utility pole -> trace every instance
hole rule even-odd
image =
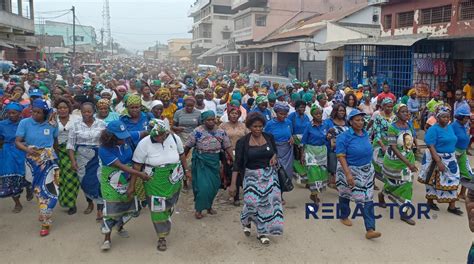
[[[73,5],[71,10],[73,14],[73,50],[72,65],[71,65],[73,70],[74,69],[74,65],[76,57],[76,43],[75,26],[76,28],[75,20],[76,22],[75,8]]]
[[[155,50],[155,60],[159,59],[158,58],[158,41],[156,41]]]
[[[104,40],[103,42],[104,38],[104,29],[102,28],[100,32],[101,34],[101,56],[103,59],[104,55]]]
[[[111,55],[113,59],[113,53],[114,49],[113,38],[111,38]]]

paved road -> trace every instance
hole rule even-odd
[[[213,262],[300,263],[306,262],[329,263],[351,262],[356,263],[375,263],[390,262],[413,263],[465,263],[467,251],[470,245],[472,236],[468,229],[466,217],[455,216],[446,212],[447,205],[440,205],[441,210],[433,220],[418,220],[416,227],[409,226],[397,219],[389,220],[387,209],[375,209],[385,218],[377,222],[377,230],[382,231],[382,238],[371,242],[364,238],[363,219],[355,219],[353,227],[345,227],[336,220],[305,220],[304,204],[308,201],[308,191],[298,188],[286,196],[287,204],[285,211],[285,232],[283,236],[273,239],[271,246],[260,246],[253,233],[250,238],[245,237],[241,231],[239,223],[239,209],[226,202],[227,194],[219,194],[216,216],[207,216],[200,220],[194,220],[192,209],[192,193],[181,195],[177,211],[173,218],[173,228],[168,240],[168,251],[164,253],[156,251],[156,237],[147,211],[138,218],[131,221],[127,228],[131,238],[112,237],[112,250],[104,254],[99,250],[102,240],[94,215],[85,215],[81,212],[85,207],[84,196],[80,197],[79,212],[73,216],[68,216],[64,210],[58,207],[55,213],[55,221],[50,236],[40,239],[35,203],[24,201],[24,210],[19,214],[10,213],[13,203],[5,198],[0,202],[0,249],[1,263],[96,263],[100,261],[107,263],[156,263]],[[414,202],[424,202],[424,187],[416,182]],[[329,189],[323,196],[323,202],[337,202],[337,192]],[[459,204],[465,212],[464,203]]]

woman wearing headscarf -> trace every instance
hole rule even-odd
[[[21,118],[21,113],[23,108],[18,102],[10,102],[3,109],[6,113],[7,119],[0,121],[0,159],[2,163],[0,167],[0,198],[12,197],[14,201],[15,205],[12,211],[14,213],[19,213],[23,209],[20,199],[20,195],[27,184],[25,177],[25,153],[15,146],[15,137]]]
[[[90,214],[94,208],[94,201],[97,205],[97,221],[102,220],[103,201],[101,197],[99,180],[100,176],[100,165],[98,153],[98,148],[100,144],[100,135],[107,125],[102,121],[94,118],[95,109],[93,103],[88,102],[81,104],[81,109],[82,119],[75,121],[69,131],[67,145],[68,152],[73,170],[77,172],[81,187],[85,194],[88,203],[88,207],[83,214]]]
[[[170,100],[172,99],[170,90],[167,88],[160,88],[157,92],[155,98],[161,101],[162,101],[164,107],[163,112],[162,114],[164,118],[168,119],[169,122],[172,127],[173,123],[173,117],[177,109],[177,106]]]
[[[336,141],[338,136],[344,132],[349,129],[346,119],[346,109],[344,105],[337,102],[333,107],[329,118],[324,121],[324,123],[328,129],[328,137],[329,143],[327,163],[328,172],[331,174],[331,178],[329,181],[328,186],[335,189],[335,176],[337,165],[337,159],[335,151],[336,147]]]
[[[239,175],[243,178],[244,206],[241,213],[240,218],[245,236],[250,236],[252,222],[256,225],[257,237],[262,244],[269,244],[271,240],[266,236],[273,235],[281,235],[283,232],[283,225],[284,221],[281,194],[278,178],[275,168],[277,161],[277,149],[275,141],[272,135],[262,132],[266,122],[264,117],[257,113],[251,113],[246,120],[246,126],[251,132],[237,141],[235,151],[235,160],[233,168],[232,179],[229,189],[230,196],[235,196],[238,186],[238,179]]]
[[[99,148],[99,156],[102,162],[100,182],[101,192],[105,205],[101,233],[105,236],[104,241],[101,247],[102,251],[111,249],[111,230],[115,225],[117,228],[117,233],[122,237],[128,237],[128,232],[124,229],[124,225],[133,217],[138,216],[139,205],[137,201],[134,197],[133,186],[129,185],[133,174],[142,178],[148,178],[147,174],[131,167],[133,152],[130,145],[133,139],[140,140],[140,132],[133,132],[129,133],[126,129],[125,125],[118,119],[107,124],[106,130],[103,131],[100,138],[101,144]]]
[[[347,119],[351,127],[339,136],[336,141],[336,154],[339,162],[337,166],[336,178],[339,195],[340,217],[341,223],[347,226],[352,226],[352,222],[349,218],[350,212],[349,204],[351,200],[358,204],[362,204],[362,211],[366,232],[366,238],[369,239],[377,238],[381,236],[380,232],[375,231],[375,221],[373,200],[374,184],[374,169],[371,160],[371,156],[366,153],[372,153],[372,148],[368,134],[364,129],[364,113],[356,109],[349,113]]]
[[[124,98],[127,93],[127,87],[124,85],[120,85],[115,88],[115,90],[116,98],[113,98],[112,103],[114,110],[118,113],[122,113],[125,109],[125,105]]]
[[[435,200],[441,203],[449,203],[448,212],[457,215],[461,215],[464,213],[454,204],[458,200],[457,191],[460,180],[460,173],[455,151],[456,150],[457,138],[452,126],[449,125],[450,115],[450,110],[446,107],[440,107],[436,115],[437,123],[429,128],[425,136],[425,141],[428,148],[425,152],[422,161],[422,166],[418,177],[418,181],[426,185],[426,197],[428,205],[431,210],[439,211],[439,207],[435,204]]]
[[[55,107],[57,110],[58,138],[58,150],[57,152],[59,160],[58,160],[60,172],[59,185],[59,203],[61,207],[68,208],[68,214],[71,215],[77,213],[76,202],[79,189],[80,183],[76,173],[72,167],[67,148],[67,144],[69,133],[74,124],[79,118],[72,114],[72,105],[67,99],[60,97],[55,102]]]
[[[133,155],[134,169],[146,172],[147,176],[143,177],[132,175],[132,183],[130,193],[132,193],[135,186],[135,180],[139,177],[144,181],[144,187],[151,213],[151,219],[159,239],[157,247],[158,251],[163,251],[167,250],[166,239],[171,229],[171,217],[175,206],[178,200],[183,178],[185,173],[186,163],[184,152],[183,144],[180,138],[170,133],[170,127],[162,120],[154,119],[150,121],[151,132],[149,136],[145,137],[138,145]]]
[[[410,115],[408,108],[405,104],[396,104],[393,109],[396,116],[396,121],[391,124],[387,131],[387,150],[384,156],[382,170],[384,181],[383,191],[378,193],[379,203],[382,208],[386,207],[384,196],[385,193],[402,206],[408,204],[412,204],[413,190],[413,173],[419,171],[415,165],[415,154],[413,150],[416,146],[416,133],[414,129],[409,123]],[[404,206],[400,215],[400,219],[410,225],[415,225],[415,221],[407,217],[408,206]]]
[[[216,127],[215,115],[213,111],[206,111],[201,114],[201,121],[202,125],[193,130],[185,145],[185,155],[187,156],[190,150],[194,147],[192,161],[192,184],[195,201],[195,217],[200,220],[203,216],[201,212],[207,209],[208,214],[216,214],[216,212],[212,207],[214,199],[221,185],[221,181],[219,176],[220,166],[220,152],[225,151],[227,155],[226,158],[229,165],[232,160],[232,146],[229,138],[224,130]]]
[[[299,155],[302,149],[301,141],[304,131],[305,133],[306,128],[310,126],[311,122],[309,118],[305,113],[306,107],[306,103],[301,100],[297,100],[295,104],[295,111],[288,116],[288,120],[292,123],[292,135],[294,142],[295,147],[294,148],[294,152],[295,158],[293,163],[293,167],[296,174],[298,178],[305,177],[307,173],[304,166],[302,164],[302,156]]]
[[[229,121],[225,123],[222,123],[219,127],[225,131],[229,138],[231,142],[232,146],[232,150],[234,151],[236,146],[237,141],[244,136],[250,132],[246,127],[244,123],[238,122],[241,115],[241,112],[239,107],[229,105],[227,108],[228,118],[229,116]],[[232,166],[226,163],[224,165],[225,184],[225,187],[227,187],[231,184],[232,170]],[[237,181],[237,186],[236,193],[234,197],[234,206],[240,206],[239,189],[242,184],[242,178],[238,176]]]
[[[154,119],[158,119],[163,120],[169,127],[169,120],[164,117],[163,116],[164,105],[163,104],[160,100],[153,100],[150,106],[150,112],[148,112],[148,116],[149,120]]]
[[[327,162],[328,151],[327,146],[329,145],[328,138],[328,133],[329,129],[327,123],[323,123],[322,116],[324,110],[315,104],[311,108],[311,112],[313,119],[311,124],[306,127],[302,137],[302,143],[303,147],[301,155],[303,162],[306,167],[306,179],[311,193],[310,198],[314,203],[319,203],[318,193],[321,193],[326,187],[328,179]]]
[[[458,164],[461,177],[468,181],[472,180],[474,174],[470,165],[469,159],[467,155],[467,150],[469,146],[470,140],[469,130],[469,126],[471,115],[470,109],[468,105],[462,105],[456,109],[454,113],[454,117],[455,121],[450,124],[457,138],[456,146],[456,157]],[[462,185],[459,195],[459,199],[465,199],[466,188]]]
[[[379,115],[378,114],[374,120],[372,128],[373,132],[373,163],[375,171],[375,176],[384,183],[384,180],[382,172],[383,160],[388,147],[387,132],[389,127],[393,122],[396,116],[393,112],[393,101],[389,98],[383,99],[381,104],[382,110]]]
[[[289,177],[292,178],[293,176],[293,162],[294,158],[293,153],[293,148],[294,140],[292,136],[293,127],[291,121],[287,119],[287,117],[289,110],[289,105],[284,103],[279,102],[275,104],[274,109],[277,115],[277,117],[268,122],[265,127],[264,131],[267,133],[272,134],[275,139],[276,144],[277,148],[277,153],[279,165],[283,167]],[[282,203],[285,203],[284,199]]]
[[[107,99],[99,99],[96,104],[97,112],[95,115],[95,118],[104,121],[105,125],[113,121],[118,120],[119,120],[120,116],[119,114],[113,111],[111,111],[111,104],[109,100]]]
[[[129,95],[126,100],[126,110],[120,118],[121,121],[125,124],[126,128],[129,132],[136,131],[140,132],[142,131],[146,131],[148,127],[149,117],[144,113],[141,110],[142,105],[140,96],[136,95]],[[138,141],[134,142],[135,146],[138,144]]]
[[[272,114],[270,110],[268,108],[268,99],[267,97],[263,95],[258,95],[255,101],[255,108],[250,112],[257,112],[263,115],[267,122],[271,120],[272,118]]]
[[[17,130],[15,142],[17,148],[26,153],[26,175],[32,175],[32,186],[38,202],[39,208],[39,219],[42,223],[40,234],[42,236],[48,236],[52,220],[51,218],[53,210],[57,203],[59,172],[59,168],[57,164],[57,157],[53,148],[57,146],[57,141],[58,131],[57,127],[50,124],[50,119],[51,109],[45,100],[41,99],[35,99],[32,104],[32,117],[21,120]]]

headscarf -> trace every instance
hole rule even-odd
[[[20,112],[23,110],[23,109],[22,105],[16,102],[12,102],[8,103],[5,107],[5,111],[14,110]]]
[[[290,97],[292,102],[293,100],[294,102],[302,99],[301,98],[301,97],[299,93],[292,93]]]
[[[149,123],[150,132],[150,136],[153,137],[163,134],[170,131],[170,129],[169,127],[163,120],[154,118],[156,119],[152,119]]]
[[[164,106],[162,102],[159,100],[153,100],[150,106],[150,110],[157,106],[161,106],[160,105],[163,107]]]
[[[184,102],[188,101],[192,101],[192,102],[196,103],[196,99],[192,96],[185,96],[183,100],[184,100]]]
[[[104,93],[108,93],[112,95],[113,93],[111,92],[113,91],[107,88],[105,89],[103,89],[100,93],[101,97]]]
[[[108,109],[110,106],[110,101],[107,99],[102,99],[98,100],[98,101],[96,105],[98,109],[99,108],[103,106],[107,107]]]
[[[450,114],[451,109],[449,107],[445,106],[439,106],[437,110],[436,117],[437,118],[439,118],[441,115],[446,114]]]
[[[314,112],[318,111],[322,111],[322,107],[321,109],[317,104],[313,104],[311,107],[310,114],[313,115],[314,113]]]
[[[320,93],[322,94],[317,95],[316,99],[319,101],[319,100],[326,99],[327,101],[327,95],[324,93]]]
[[[381,107],[382,106],[393,103],[393,100],[390,98],[384,98],[381,103]]]
[[[132,105],[137,105],[141,106],[141,99],[139,95],[131,95],[127,98],[126,102],[126,106],[128,107]]]
[[[268,98],[266,96],[260,95],[259,97],[258,95],[255,101],[256,105],[258,105],[262,103],[268,103]]]
[[[219,85],[219,87],[218,85],[215,89],[216,94],[223,90],[223,87]]]
[[[272,94],[269,94],[267,98],[269,102],[270,101],[276,101],[277,97],[275,93],[270,93]]]
[[[171,100],[171,93],[169,89],[167,88],[160,88],[156,93],[157,97],[162,101],[167,101]]]
[[[274,105],[273,110],[276,112],[278,112],[282,111],[288,113],[290,109],[289,105],[285,103],[281,102],[278,102]]]
[[[201,121],[202,122],[206,121],[208,118],[212,118],[215,117],[215,113],[211,110],[206,111],[202,112],[200,117]]]
[[[240,105],[240,101],[236,100],[231,100],[231,102],[229,104],[232,106],[236,107],[240,107],[241,103]]]
[[[235,90],[232,94],[231,100],[236,100],[240,102],[241,102],[242,98],[242,96],[240,92],[236,91]]]
[[[278,98],[282,96],[285,96],[285,92],[281,90],[278,90],[276,93],[276,98]]]
[[[239,116],[240,117],[242,113],[240,109],[240,107],[232,105],[233,104],[229,104],[227,107],[227,114],[230,115],[230,113],[234,110],[238,112]]]
[[[398,103],[400,104],[396,104],[393,108],[393,112],[396,114],[398,114],[398,113],[402,107],[407,107],[407,105],[402,103]]]
[[[43,110],[50,111],[50,108],[46,101],[46,100],[40,98],[33,100],[32,107],[35,108],[39,108]]]
[[[126,92],[128,90],[126,86],[122,85],[120,85],[116,87],[117,92],[118,91],[122,91],[121,90]]]
[[[305,95],[304,93],[303,100],[304,101],[307,103],[311,103],[313,99],[313,94],[309,93],[306,93]]]
[[[413,88],[409,90],[407,94],[408,96],[412,96],[412,95],[416,94],[416,90]]]

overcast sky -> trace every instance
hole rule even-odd
[[[192,38],[191,34],[187,33],[190,29],[192,25],[192,19],[187,17],[190,6],[195,0],[109,0],[112,36],[114,40],[130,50],[142,50],[153,45],[158,41],[165,44],[169,38]],[[80,24],[93,26],[96,30],[97,38],[100,42],[100,30],[103,26],[103,0],[38,0],[34,1],[35,15],[35,23],[38,23],[40,18],[44,20],[51,20],[72,23],[72,13],[66,14],[65,11],[57,12],[52,12],[69,9],[74,5],[76,10],[76,14]]]

